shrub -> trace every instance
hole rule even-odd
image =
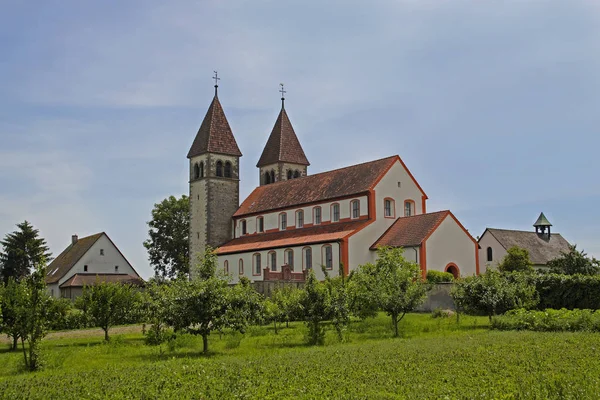
[[[454,316],[455,312],[451,310],[447,309],[436,308],[432,313],[432,318],[448,318]]]
[[[535,286],[540,298],[538,309],[548,309],[546,308],[559,309],[563,308],[570,309],[589,309],[596,310],[600,309],[600,275],[584,275],[540,274],[535,277]]]
[[[548,309],[544,311],[529,311],[520,309],[509,311],[504,315],[493,318],[491,325],[492,329],[503,330],[525,330],[550,332],[565,331],[587,331],[600,332],[600,313],[590,310],[575,310],[559,309],[561,310]]]
[[[454,277],[451,273],[432,270],[428,270],[430,271],[427,271],[426,280],[427,282],[432,284],[441,283],[446,283],[454,281]]]

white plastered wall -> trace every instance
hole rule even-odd
[[[360,201],[360,215],[364,216],[368,215],[368,199],[365,195],[336,201],[325,202],[303,207],[293,207],[288,209],[237,219],[237,225],[235,231],[235,238],[242,236],[242,220],[246,220],[246,224],[247,234],[253,234],[257,232],[257,217],[264,217],[264,229],[265,231],[279,228],[279,216],[282,212],[287,214],[287,227],[291,228],[296,226],[296,212],[300,210],[304,211],[304,226],[309,225],[314,223],[313,216],[313,209],[319,205],[321,208],[321,222],[331,222],[331,205],[337,202],[340,206],[340,219],[346,219],[350,218],[350,204],[352,200],[357,199]]]
[[[285,250],[292,249],[294,258],[294,268],[293,272],[298,273],[303,270],[304,248],[309,247],[312,249],[312,267],[318,280],[326,279],[321,269],[321,265],[325,263],[324,245],[330,245],[332,248],[333,268],[328,273],[332,276],[337,276],[340,259],[340,246],[336,241],[331,243],[317,244],[305,246],[296,246],[287,248],[269,249],[253,252],[249,252],[220,255],[218,257],[218,267],[220,271],[224,270],[226,260],[229,265],[229,274],[232,283],[238,282],[240,277],[244,276],[253,281],[263,281],[263,269],[268,267],[272,270],[271,262],[269,253],[273,251],[276,253],[277,261],[277,272],[281,272],[281,266],[286,263],[285,254]],[[257,253],[261,255],[261,269],[259,275],[255,275],[253,256]],[[242,275],[238,274],[240,258],[243,262],[244,270]]]
[[[389,197],[395,201],[395,217],[403,217],[404,213],[404,201],[408,199],[413,200],[415,205],[414,215],[423,214],[422,203],[422,196],[423,194],[400,162],[396,161],[390,169],[374,188],[375,194],[376,220],[366,227],[349,238],[349,272],[361,265],[370,262],[374,262],[376,258],[376,252],[369,249],[378,238],[395,222],[395,218],[385,218],[384,213],[384,200]]]
[[[481,248],[479,251],[480,265],[480,273],[484,273],[488,267],[497,267],[498,265],[507,254],[506,250],[487,229],[480,239],[479,244]],[[487,250],[488,246],[492,248],[492,260],[491,262],[487,260]]]
[[[450,263],[454,263],[458,266],[461,276],[470,276],[476,274],[476,263],[478,255],[474,242],[469,236],[449,214],[426,241],[426,258],[427,270],[444,271],[446,266]]]

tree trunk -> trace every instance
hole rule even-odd
[[[27,353],[24,344],[24,340],[21,338],[22,349],[24,358],[25,365],[29,370],[29,363],[27,357]]]
[[[398,315],[394,313],[393,315],[392,313],[392,321],[394,329],[394,337],[398,337],[399,336],[398,327]]]
[[[107,341],[108,343],[109,340],[108,327],[107,328],[103,328],[105,335],[105,339],[104,337],[105,341]]]
[[[278,321],[274,320],[274,330],[276,335],[278,333],[277,326],[277,322]]]
[[[286,319],[286,328],[289,328],[289,319]]]
[[[17,350],[18,346],[18,335],[14,335],[13,338],[12,350],[14,351]]]
[[[202,335],[203,341],[203,352],[204,354],[208,353],[208,335],[204,334]]]

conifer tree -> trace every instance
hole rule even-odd
[[[31,273],[31,270],[34,266],[51,260],[51,255],[44,239],[39,236],[39,231],[32,226],[27,220],[22,223],[17,224],[18,230],[6,235],[4,239],[0,243],[3,248],[0,254],[0,274],[2,281],[6,283],[11,276],[17,281]]]

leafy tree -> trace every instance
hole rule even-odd
[[[561,252],[561,257],[551,260],[548,264],[548,266],[552,272],[557,273],[571,275],[577,274],[588,275],[597,275],[600,271],[600,261],[594,258],[588,258],[586,253],[577,250],[576,246],[570,246],[570,250],[567,252]]]
[[[20,306],[18,307],[17,318],[19,329],[19,336],[21,340],[25,364],[30,371],[34,371],[40,369],[40,342],[46,334],[49,322],[49,312],[51,298],[47,293],[45,281],[46,267],[43,256],[39,261],[35,263],[33,272],[19,283],[23,295],[20,299]],[[28,345],[28,349],[25,348],[25,341]]]
[[[329,316],[334,327],[338,338],[341,342],[343,339],[343,333],[350,321],[349,297],[347,288],[345,272],[342,264],[340,263],[339,276],[334,278],[330,277],[326,269],[323,266],[323,270],[326,279],[325,283],[331,299],[330,304]]]
[[[23,286],[16,282],[11,276],[3,289],[3,295],[1,299],[2,317],[2,325],[0,325],[0,331],[12,339],[12,350],[17,350],[20,331],[19,320],[19,313],[20,313],[24,295],[23,290]]]
[[[216,255],[213,249],[207,249],[198,267],[198,278],[191,281],[179,279],[172,283],[176,295],[173,302],[173,311],[171,317],[171,322],[176,331],[185,330],[193,334],[201,335],[203,339],[203,353],[209,353],[208,339],[212,331],[220,331],[224,328],[228,327],[243,333],[249,324],[257,320],[261,309],[260,296],[252,288],[247,280],[243,280],[234,287],[229,289],[226,277],[215,275],[216,263]]]
[[[331,296],[326,286],[317,280],[312,269],[308,273],[308,278],[305,284],[303,294],[300,301],[303,311],[305,322],[308,328],[308,341],[310,345],[324,344],[325,331],[322,323],[329,318],[331,303]]]
[[[152,211],[152,220],[147,223],[149,227],[149,239],[142,244],[148,251],[150,263],[153,267],[156,275],[166,278],[185,277],[189,274],[189,227],[190,208],[188,196],[182,195],[179,199],[172,196],[155,205]]]
[[[264,303],[264,309],[265,317],[268,321],[273,322],[274,326],[274,331],[276,335],[278,332],[278,322],[281,322],[284,318],[284,314],[278,303],[272,298],[267,298]]]
[[[79,297],[76,306],[84,311],[93,326],[101,328],[105,334],[105,340],[109,341],[109,329],[113,326],[133,321],[137,315],[140,304],[140,294],[132,286],[119,283],[97,281],[93,286],[88,286],[84,287],[82,296]]]
[[[533,272],[533,268],[529,256],[528,250],[524,249],[515,246],[507,249],[507,254],[499,265],[498,269],[503,272]]]
[[[516,272],[504,274],[498,271],[490,269],[478,276],[467,277],[458,281],[450,292],[458,309],[470,313],[487,315],[491,322],[492,316],[517,308],[533,308],[539,300],[535,285],[531,284],[530,279],[532,275],[520,272]]]
[[[160,344],[167,340],[169,336],[167,329],[173,310],[174,292],[173,294],[172,286],[164,282],[159,282],[156,280],[151,280],[146,286],[143,293],[141,306],[143,315],[145,321],[151,324],[150,328],[146,333],[146,341],[150,344]]]
[[[47,313],[48,313],[49,324],[48,328],[51,330],[72,329],[72,328],[67,321],[68,318],[73,309],[73,305],[72,301],[66,298],[56,298],[50,297]]]
[[[272,294],[271,299],[277,306],[280,311],[280,319],[277,319],[278,322],[286,321],[286,328],[289,327],[289,322],[296,319],[302,318],[302,313],[300,301],[304,291],[289,287],[284,287],[277,290]]]
[[[44,239],[39,237],[39,231],[32,226],[27,220],[22,223],[17,224],[18,230],[6,235],[4,239],[0,243],[4,249],[0,254],[0,274],[4,282],[8,282],[8,279],[12,276],[17,282],[23,277],[28,275],[33,267],[43,262],[51,261],[51,255]]]
[[[421,278],[421,273],[418,265],[405,259],[402,248],[379,247],[378,252],[378,258],[375,264],[367,264],[360,266],[350,279],[352,296],[351,305],[357,315],[364,318],[372,316],[379,310],[386,312],[391,318],[395,337],[399,336],[398,324],[406,314],[414,309],[423,302],[427,289]]]

